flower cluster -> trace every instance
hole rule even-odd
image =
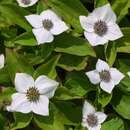
[[[107,115],[102,112],[96,112],[95,109],[91,104],[86,101],[84,103],[83,109],[83,113],[82,126],[89,128],[87,129],[90,130],[100,130],[101,128],[101,123],[102,123],[106,120],[107,116]]]
[[[66,24],[52,11],[50,10],[45,10],[47,11],[43,11],[40,15],[31,15],[25,16],[25,17],[29,23],[33,26],[33,29],[32,30],[37,40],[37,43],[40,44],[46,43],[48,42],[52,42],[54,40],[54,36],[52,35],[58,35],[63,32],[67,30],[68,28]]]
[[[49,115],[48,104],[49,106],[49,99],[53,97],[56,89],[59,84],[59,83],[55,81],[50,79],[47,77],[43,75],[39,76],[34,82],[34,80],[31,76],[25,73],[16,73],[15,80],[15,84],[17,92],[18,93],[13,94],[12,97],[13,101],[11,105],[9,106],[7,106],[7,110],[10,111],[20,112],[25,113],[33,112],[40,115],[47,116]]]
[[[115,85],[119,84],[119,83],[125,76],[115,68],[110,68],[107,63],[99,59],[97,62],[96,66],[96,70],[91,70],[93,71],[86,72],[86,74],[89,78],[90,80],[93,84],[97,84],[100,83],[100,87],[105,91],[108,93],[111,93]]]
[[[49,116],[49,100],[54,96],[55,92],[59,85],[59,82],[51,79],[45,75],[40,75],[35,79],[30,75],[26,73],[22,73],[16,72],[14,82],[15,88],[17,92],[12,95],[12,100],[11,104],[6,107],[7,111],[11,112],[15,112],[28,113],[32,112],[39,115],[45,116]],[[103,45],[108,43],[109,41],[113,41],[123,37],[123,33],[121,32],[120,28],[116,22],[117,18],[109,3],[105,5],[97,8],[91,13],[87,16],[79,16],[79,21],[84,31],[84,36],[91,46]],[[25,16],[25,20],[32,26],[32,32],[37,42],[36,44],[39,45],[47,43],[52,43],[54,40],[54,36],[60,35],[62,33],[69,31],[69,26],[64,22],[62,18],[57,15],[53,10],[49,9],[43,11],[39,14],[33,14]],[[109,95],[111,94],[115,86],[117,86],[125,76],[124,74],[120,72],[117,68],[109,66],[107,62],[100,59],[98,59],[96,65],[96,69],[88,71],[84,73],[91,83],[95,85],[99,85],[103,91]],[[107,116],[104,112],[97,112],[95,108],[85,99],[82,112],[82,126],[87,128],[89,130],[101,130],[101,124],[106,120]],[[28,7],[36,4],[39,0],[17,0],[19,6],[24,7]],[[4,56],[2,53],[0,56],[0,70],[4,67],[5,62]],[[130,77],[130,72],[127,72],[128,76]]]
[[[109,39],[111,41],[121,38],[123,36],[122,32],[121,32],[119,27],[116,23],[116,19],[117,19],[115,14],[112,10],[110,5],[108,4],[106,5],[105,5],[101,7],[95,9],[88,17],[84,16],[80,16],[80,21],[81,25],[85,31],[84,33],[85,37],[89,42],[92,46],[101,45],[108,43]]]

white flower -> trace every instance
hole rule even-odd
[[[110,68],[107,63],[99,59],[96,64],[96,70],[91,70],[93,71],[86,72],[86,74],[91,82],[91,83],[96,84],[100,83],[100,86],[105,92],[110,93],[111,93],[115,85],[119,84],[120,81],[124,78],[124,74],[123,74],[115,68]]]
[[[110,40],[111,41],[121,38],[123,35],[119,27],[116,23],[116,18],[117,20],[116,16],[111,7],[110,4],[106,4],[108,5],[105,5],[101,7],[95,9],[88,17],[84,16],[80,16],[80,21],[81,25],[85,31],[84,33],[85,37],[90,43],[92,46],[101,45],[105,44],[106,43]]]
[[[5,59],[3,54],[1,54],[0,57],[0,68],[1,70],[4,66]]]
[[[55,81],[50,79],[43,75],[39,76],[34,82],[34,80],[31,76],[25,73],[16,73],[15,80],[15,88],[16,86],[17,93],[13,94],[12,97],[12,102],[10,106],[7,106],[7,110],[13,112],[17,112],[26,113],[33,112],[37,114],[45,116],[49,115],[49,107],[48,109],[49,103],[49,98],[53,97],[56,89],[59,84],[59,83]]]
[[[34,30],[33,28],[32,30],[37,40],[38,44],[44,44],[42,43],[52,42],[54,40],[54,36],[52,35],[58,35],[62,33],[68,29],[67,25],[52,11],[48,9],[49,10],[44,11],[39,15],[31,15],[25,16],[25,17],[29,23],[33,26]]]
[[[94,107],[89,103],[86,101],[84,103],[83,109],[83,113],[82,126],[88,128],[88,130],[100,130],[101,128],[101,123],[102,123],[106,120],[107,116],[107,115],[101,112],[96,112]]]
[[[17,1],[19,5],[19,6],[24,7],[28,7],[33,5],[39,0],[17,0]]]
[[[130,78],[130,72],[127,72],[127,73]]]

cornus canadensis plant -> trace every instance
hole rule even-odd
[[[59,83],[55,81],[50,79],[47,77],[43,75],[39,76],[34,82],[34,80],[30,75],[23,73],[16,73],[15,81],[15,85],[17,92],[18,93],[13,94],[12,97],[12,102],[10,106],[7,106],[7,110],[13,112],[17,112],[26,113],[33,112],[40,115],[47,116],[49,115],[49,99],[53,97],[56,89],[59,84]]]
[[[24,7],[28,7],[33,5],[39,0],[17,0],[17,1],[19,5],[19,6]]]
[[[25,16],[25,17],[29,23],[33,26],[33,30],[32,28],[33,33],[35,36],[37,40],[38,44],[43,44],[48,42],[52,42],[54,40],[54,36],[52,35],[58,35],[62,33],[68,29],[67,25],[52,11],[50,10],[46,10],[44,11],[39,15],[31,15]]]
[[[101,123],[102,123],[106,120],[107,116],[105,113],[101,112],[96,112],[95,108],[89,103],[86,101],[84,103],[83,110],[82,115],[83,113],[82,122],[82,126],[88,128],[88,130],[100,130],[101,128]]]
[[[99,59],[98,60],[96,64],[96,69],[88,72],[86,72],[86,74],[91,82],[91,83],[95,84],[99,84],[100,83],[101,90],[102,88],[105,92],[110,93],[111,93],[113,89],[115,86],[115,85],[119,84],[121,80],[125,77],[124,74],[123,74],[115,68],[110,68],[107,63]]]
[[[117,19],[115,14],[112,10],[110,4],[108,4],[101,7],[97,8],[93,11],[93,12],[89,14],[89,16],[85,17],[87,16],[79,16],[81,25],[85,31],[84,32],[85,37],[89,42],[92,46],[102,45],[108,43],[109,39],[111,41],[113,41],[122,37],[123,35],[119,27],[116,23],[116,19]]]
[[[130,71],[130,45],[130,0],[0,0],[0,82],[0,130],[130,130]],[[87,102],[89,100],[91,104]]]
[[[0,69],[2,69],[4,67],[5,59],[3,54],[0,54]]]

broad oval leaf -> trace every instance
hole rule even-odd
[[[103,123],[101,130],[125,130],[123,120],[119,119],[121,118],[116,117],[111,119],[110,120],[105,122],[106,123]]]
[[[130,27],[126,27],[121,29],[124,35],[122,38],[116,41],[117,51],[117,52],[122,53],[130,53]]]
[[[130,119],[130,95],[126,95],[122,94],[122,92],[118,90],[119,91],[115,91],[113,95],[112,102],[111,102],[113,107],[118,114],[122,116],[122,117],[126,119]]]
[[[112,7],[115,13],[117,14],[118,18],[118,22],[121,21],[128,12],[128,10],[130,6],[130,1],[128,0],[112,0]],[[122,9],[122,7],[123,7],[123,8]]]
[[[24,17],[24,16],[29,14],[29,12],[25,11],[27,10],[22,9],[17,6],[9,4],[0,4],[0,9],[1,15],[5,17],[6,19],[12,23],[12,25],[16,24],[23,28],[27,31],[31,31],[31,27],[27,22]]]
[[[33,74],[34,68],[33,70],[33,66],[26,61],[23,57],[16,52],[10,49],[7,49],[6,52],[7,68],[10,75],[10,77],[13,83],[14,79],[16,73],[21,73],[19,72],[24,73]]]
[[[57,66],[58,66],[68,71],[71,71],[76,70],[77,71],[82,70],[86,67],[87,63],[86,60],[88,59],[86,57],[82,57],[71,55],[66,54],[62,54],[62,55],[59,60]]]
[[[100,7],[106,4],[108,4],[108,0],[94,0],[94,4],[95,8]]]
[[[15,123],[11,130],[15,130],[24,128],[28,126],[31,121],[33,116],[32,117],[32,113],[28,114],[16,113],[14,113]]]
[[[14,43],[12,44],[17,44],[27,46],[33,46],[37,45],[37,42],[32,33],[33,32],[26,32],[18,36],[12,41]]]
[[[46,75],[51,78],[54,79],[55,79],[57,75],[56,72],[56,66],[58,61],[60,57],[60,55],[57,55],[55,56],[47,62],[45,63],[44,63],[38,67],[35,71],[33,76],[35,77],[33,78],[36,78],[41,75]]]
[[[88,55],[93,56],[95,57],[96,55],[93,49],[89,44],[87,41],[88,40],[82,39],[84,38],[75,37],[69,34],[65,34],[65,33],[61,35],[56,38],[54,42],[55,42],[55,51],[58,52],[62,52],[74,55],[81,56],[86,56]]]

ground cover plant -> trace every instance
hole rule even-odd
[[[0,130],[130,130],[130,11],[129,13],[130,4],[130,0],[0,0]]]

